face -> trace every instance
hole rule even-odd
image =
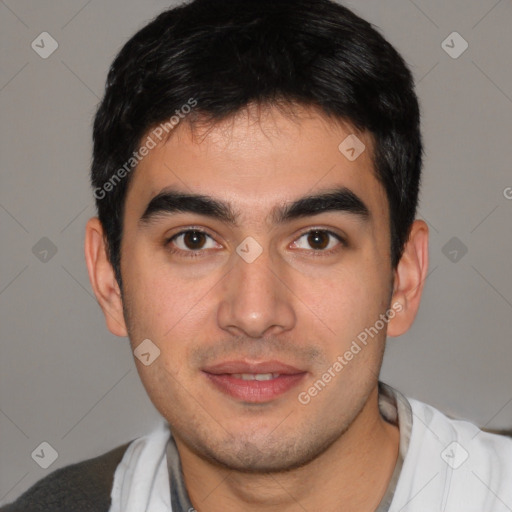
[[[304,109],[296,119],[270,109],[257,118],[250,108],[231,119],[208,128],[179,126],[167,142],[151,150],[135,171],[126,199],[121,258],[124,318],[134,351],[146,338],[160,350],[159,356],[147,366],[136,360],[140,377],[154,405],[168,421],[178,441],[200,457],[233,469],[249,471],[275,471],[299,466],[315,458],[344,433],[364,407],[377,382],[387,329],[377,322],[390,307],[392,280],[388,205],[384,189],[375,178],[371,158],[372,141],[363,134],[356,135],[367,147],[357,159],[351,161],[337,148],[353,131]],[[202,196],[211,203],[181,199],[163,192]],[[332,192],[330,200],[296,202],[300,199]],[[361,333],[373,326],[378,332],[362,343]]]

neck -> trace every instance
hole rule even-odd
[[[342,435],[323,453],[305,466],[283,473],[252,474],[223,469],[213,465],[188,449],[182,441],[176,438],[187,490],[197,512],[230,512],[249,511],[268,512],[278,510],[282,512],[302,512],[306,510],[336,511],[343,503],[343,509],[363,512],[375,510],[386,492],[398,457],[399,441],[399,431],[397,427],[388,423],[381,417],[378,407],[378,388],[376,387],[361,412],[346,432]]]

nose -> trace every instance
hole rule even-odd
[[[272,263],[267,250],[263,250],[262,254],[255,260],[249,263],[235,253],[233,267],[223,280],[220,301],[217,314],[219,327],[235,335],[243,335],[247,337],[258,338],[266,336],[275,335],[293,328],[296,321],[296,316],[292,301],[294,296],[287,282],[285,265],[278,262]]]

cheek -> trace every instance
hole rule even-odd
[[[212,316],[211,300],[214,295],[214,287],[219,278],[214,276],[197,280],[184,279],[182,275],[167,264],[159,264],[140,256],[132,258],[127,284],[127,297],[130,308],[131,337],[134,345],[146,338],[150,339],[159,347],[167,365],[172,365],[174,374],[178,370],[188,346],[193,343],[204,330]],[[167,357],[170,352],[173,357]]]
[[[321,330],[317,331],[318,335],[325,341],[330,338],[330,349],[323,345],[329,351],[331,359],[348,350],[354,340],[357,340],[361,334],[364,338],[365,329],[370,329],[386,310],[388,306],[387,302],[388,290],[384,283],[383,276],[379,273],[377,264],[373,261],[365,261],[361,258],[358,262],[332,273],[328,281],[322,281],[310,295],[310,301],[316,305],[314,309],[321,321]],[[359,355],[358,358],[361,362],[371,355],[368,350],[364,350],[365,354]],[[384,338],[384,334],[379,332],[375,340]]]
[[[123,267],[125,271],[124,280],[127,284],[126,288],[130,295],[131,302],[137,314],[136,318],[139,323],[147,320],[148,325],[153,325],[161,319],[164,319],[185,301],[183,295],[186,290],[179,286],[178,280],[170,273],[170,266],[159,260],[152,252],[134,244],[129,245],[127,241],[126,250],[127,257]]]
[[[382,292],[378,274],[374,270],[374,262],[369,262],[365,264],[361,257],[359,262],[341,268],[331,274],[327,283],[323,288],[322,293],[323,298],[326,309],[332,315],[337,313],[344,316],[338,316],[339,321],[349,318],[356,322],[368,317],[368,314],[378,310],[380,305],[378,300]]]

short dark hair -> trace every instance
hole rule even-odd
[[[95,193],[98,215],[104,229],[109,260],[121,287],[120,256],[125,199],[132,173],[126,172],[126,165],[150,129],[167,121],[192,99],[198,104],[185,121],[193,125],[198,118],[214,123],[233,115],[251,103],[267,107],[285,104],[311,106],[330,118],[347,122],[357,130],[370,132],[374,143],[373,160],[376,176],[386,191],[390,211],[391,261],[393,270],[401,258],[417,208],[423,152],[420,128],[420,113],[412,76],[404,60],[373,26],[343,6],[330,0],[195,0],[163,12],[140,30],[127,42],[116,57],[109,71],[104,96],[94,119],[91,180]],[[111,180],[124,164],[123,179]]]

